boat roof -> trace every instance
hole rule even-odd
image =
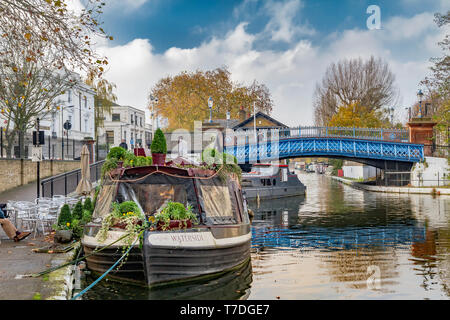
[[[282,164],[278,164],[262,163],[256,163],[252,165],[255,166],[265,166],[280,167],[288,167],[288,165]]]

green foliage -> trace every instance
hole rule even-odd
[[[57,225],[60,227],[65,228],[67,225],[67,223],[71,224],[72,222],[72,216],[69,205],[67,204],[65,204],[61,209],[58,219]]]
[[[166,230],[170,224],[170,220],[190,220],[194,223],[197,223],[197,216],[193,213],[191,205],[184,206],[182,203],[169,201],[165,207],[158,213],[154,217],[157,222],[162,222],[163,226],[162,225],[163,230]]]
[[[160,128],[158,128],[155,133],[153,140],[151,144],[151,152],[153,153],[157,153],[166,154],[167,152],[167,147],[166,140],[164,134]]]
[[[135,165],[136,167],[141,166],[147,166],[152,165],[152,158],[150,157],[138,156],[136,159]]]
[[[332,175],[337,176],[338,174],[338,170],[341,169],[342,169],[343,164],[343,160],[341,159],[330,159],[329,162],[332,167],[333,165],[333,168]]]
[[[83,210],[83,205],[81,200],[79,200],[74,207],[72,213],[72,219],[82,220]]]
[[[83,227],[82,222],[78,219],[73,219],[72,223],[71,224],[70,229],[72,229],[73,235],[73,236],[75,239],[79,239],[82,237],[83,233]]]
[[[133,201],[127,201],[120,203],[118,207],[119,212],[123,214],[124,213],[132,212],[138,215],[141,215],[142,213],[137,204]]]
[[[93,208],[95,208],[96,203],[98,196],[98,195],[100,191],[101,187],[99,185],[95,187],[95,190],[93,204]]]
[[[210,165],[213,164],[237,164],[237,158],[232,155],[226,153],[222,153],[215,149],[211,148],[207,149],[205,149],[202,153],[202,161]]]
[[[124,160],[126,155],[128,152],[128,151],[121,147],[115,147],[111,148],[107,156],[107,159],[115,159],[119,161],[123,161]]]
[[[92,213],[94,209],[94,207],[92,201],[90,197],[87,197],[84,202],[83,206],[83,210],[86,210]]]
[[[82,223],[85,224],[91,221],[92,217],[92,212],[87,210],[83,210]]]
[[[106,173],[118,167],[118,160],[115,158],[111,158],[106,160],[105,161],[103,165],[102,164],[101,174],[102,180]]]

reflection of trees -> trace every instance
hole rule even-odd
[[[367,289],[367,279],[372,275],[368,271],[368,266],[377,266],[380,270],[381,291],[384,285],[394,282],[391,279],[398,277],[398,273],[395,269],[398,264],[396,255],[395,248],[375,249],[377,248],[359,248],[355,249],[334,251],[327,252],[326,256],[322,259],[325,263],[324,265],[328,270],[330,276],[333,281],[344,283],[350,288],[355,289]]]
[[[420,267],[420,275],[422,275],[423,279],[422,287],[426,290],[430,290],[430,285],[434,280],[437,272],[436,267],[436,233],[427,229],[425,241],[418,242],[414,242],[411,247],[411,255],[418,259],[413,259],[413,264]]]

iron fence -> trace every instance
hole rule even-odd
[[[82,146],[86,143],[82,140],[77,140],[67,136],[63,138],[44,134],[44,143],[42,146],[43,160],[79,160],[80,158]],[[17,159],[27,159],[31,158],[31,151],[33,146],[32,135],[27,133],[22,142],[17,135],[12,141],[8,142],[6,138],[6,132],[0,127],[0,158]],[[109,149],[109,147],[106,141],[106,134],[97,137],[94,148],[96,155],[96,162],[105,159]]]
[[[381,186],[392,186],[403,187],[407,186],[428,187],[443,187],[450,186],[450,181],[449,176],[443,175],[438,172],[435,179],[425,179],[419,175],[418,179],[411,179],[412,173],[408,171],[402,172],[394,172],[384,171],[383,175],[377,176],[376,181],[376,185]]]
[[[81,169],[77,169],[69,172],[64,173],[45,179],[41,180],[41,191],[42,197],[52,197],[55,195],[67,195],[75,191],[81,178]],[[103,160],[97,162],[90,165],[90,181],[93,182],[98,181],[101,177],[101,168],[105,160]]]

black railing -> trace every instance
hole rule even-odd
[[[64,173],[42,180],[41,183],[42,197],[52,197],[55,195],[67,195],[75,191],[81,178],[81,169],[74,170]],[[90,181],[93,182],[98,181],[101,177],[101,168],[104,162],[104,160],[97,162],[90,165]]]

